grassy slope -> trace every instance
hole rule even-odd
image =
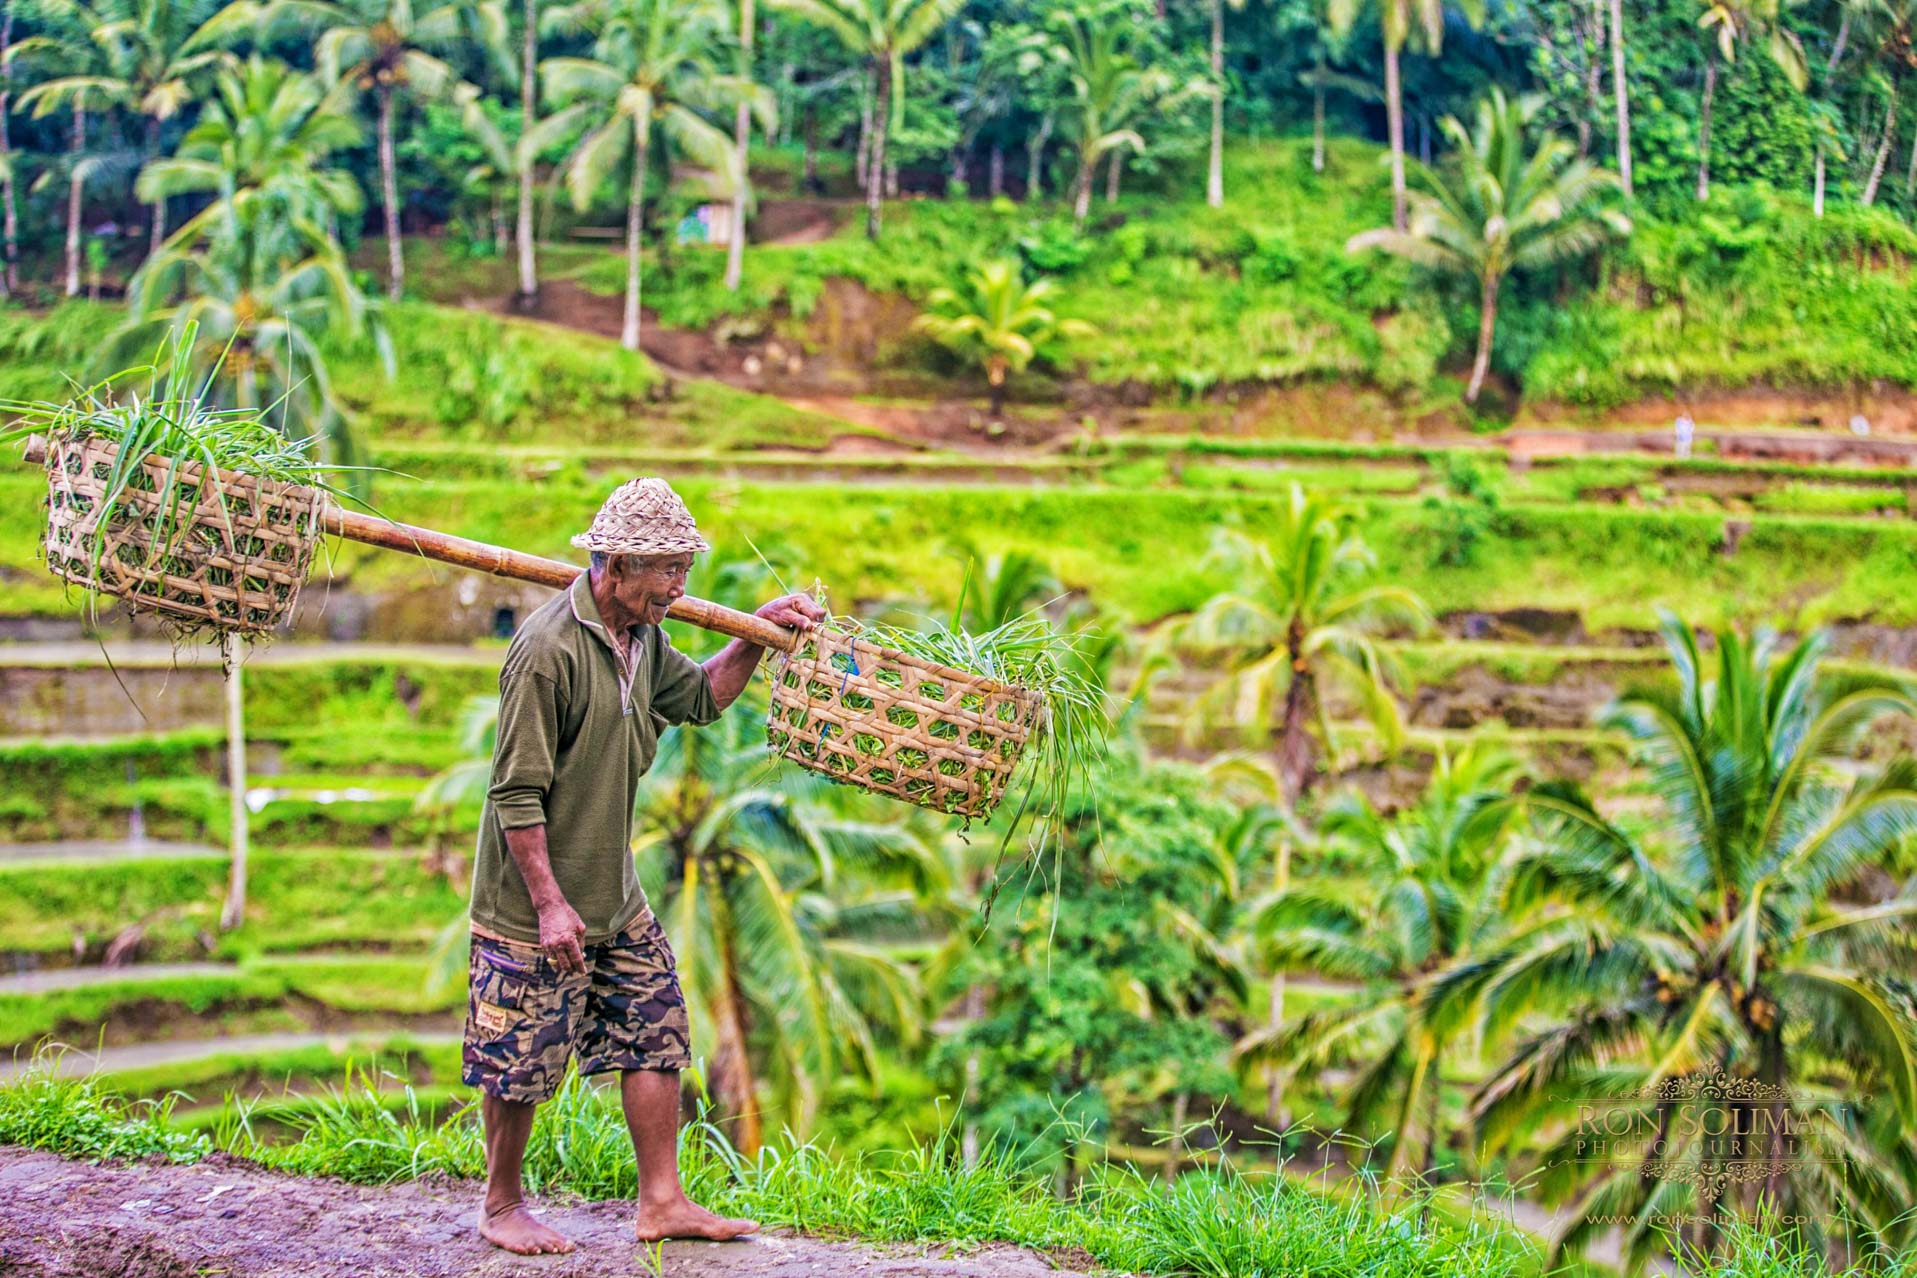
[[[117,1010],[136,1004],[152,1007],[159,1018],[204,1017],[218,1011],[277,1006],[295,995],[341,1012],[423,1013],[449,1010],[464,1004],[462,990],[428,993],[424,961],[417,957],[339,956],[293,960],[257,959],[236,964],[231,973],[145,978],[134,968],[121,980],[35,994],[0,994],[0,1048],[29,1044],[66,1026],[97,1027],[112,1020]]]
[[[884,241],[870,246],[855,225],[823,244],[753,249],[740,294],[722,289],[717,254],[684,254],[647,276],[646,297],[667,324],[700,328],[725,315],[810,315],[834,275],[916,299],[983,257],[1020,252],[1064,284],[1061,311],[1093,320],[1101,330],[1069,353],[1094,380],[1197,390],[1224,383],[1308,378],[1353,380],[1418,399],[1451,400],[1475,335],[1475,293],[1435,284],[1396,260],[1344,252],[1345,240],[1389,217],[1377,147],[1350,140],[1334,142],[1325,175],[1310,171],[1308,143],[1292,140],[1240,146],[1229,152],[1225,207],[1208,209],[1196,185],[1167,192],[1133,191],[1111,215],[1100,201],[1090,237],[1074,243],[1063,209],[983,202],[907,201],[888,206]],[[1907,285],[1917,237],[1885,211],[1838,209],[1816,220],[1802,197],[1720,188],[1704,208],[1684,205],[1675,220],[1638,210],[1636,236],[1573,274],[1567,295],[1552,277],[1510,283],[1501,319],[1498,366],[1521,377],[1527,396],[1602,407],[1673,389],[1740,388],[1754,383],[1822,388],[1858,387],[1878,378],[1917,385],[1917,299]],[[572,272],[586,286],[609,294],[623,288],[623,268],[610,256]]]
[[[235,958],[331,946],[422,950],[466,904],[465,895],[450,888],[443,877],[427,873],[413,855],[316,850],[260,853],[250,859],[247,918],[240,928],[219,937],[212,957]],[[226,880],[226,860],[218,856],[83,864],[21,864],[0,868],[0,951],[68,951],[76,936],[97,947],[134,922],[145,922],[144,952],[151,958],[181,960],[207,957],[199,935],[216,935]]]
[[[372,344],[335,346],[327,357],[335,391],[370,444],[425,436],[489,442],[550,440],[558,429],[572,441],[723,450],[777,444],[820,447],[836,435],[861,432],[856,426],[713,383],[669,384],[650,361],[598,336],[421,302],[405,302],[384,310],[396,362],[390,379]],[[147,341],[116,338],[125,314],[118,306],[73,301],[42,317],[0,310],[0,401],[65,398],[70,378],[88,385],[144,358]]]
[[[1417,590],[1437,609],[1536,606],[1582,612],[1590,626],[1649,625],[1660,603],[1710,623],[1737,616],[1801,625],[1849,616],[1905,625],[1917,620],[1917,531],[1902,521],[1783,516],[1758,518],[1733,555],[1723,553],[1724,515],[1610,506],[1514,505],[1482,533],[1471,563],[1453,566],[1437,561],[1449,516],[1417,496],[1359,500],[1359,526],[1391,580]],[[929,589],[935,602],[955,587],[941,553],[947,541],[968,537],[987,551],[1027,549],[1052,565],[1064,581],[1138,621],[1192,607],[1221,583],[1198,566],[1212,527],[1236,522],[1255,534],[1275,510],[1278,493],[1158,489],[1037,489],[946,485],[770,483],[680,478],[676,484],[721,552],[748,556],[746,537],[763,549],[787,546],[800,566],[799,585],[816,575],[831,586],[840,605]],[[535,502],[522,481],[388,483],[375,500],[393,517],[540,554],[567,557],[569,532],[586,524],[604,495],[604,482],[560,475],[541,485]],[[66,592],[34,562],[38,477],[18,471],[0,475],[0,573],[10,573],[8,612],[71,616]],[[343,545],[334,562],[361,589],[405,589],[429,570],[384,552]]]

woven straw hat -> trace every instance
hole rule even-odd
[[[683,501],[663,478],[649,477],[631,480],[614,491],[601,507],[587,532],[571,537],[571,545],[595,552],[649,556],[710,550]]]

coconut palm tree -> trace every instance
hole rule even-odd
[[[1484,889],[1516,808],[1511,792],[1519,771],[1514,757],[1494,742],[1476,741],[1455,754],[1441,752],[1417,802],[1388,816],[1358,794],[1331,808],[1320,826],[1324,838],[1356,867],[1359,886],[1348,893],[1313,884],[1284,885],[1250,907],[1251,942],[1271,971],[1303,968],[1326,980],[1353,984],[1351,998],[1284,1024],[1277,1019],[1241,1040],[1234,1052],[1240,1061],[1293,1068],[1357,1061],[1360,1069],[1346,1096],[1343,1127],[1392,1137],[1387,1177],[1403,1170],[1431,1171],[1445,1136],[1439,1105],[1448,1050],[1457,1029],[1434,1025],[1424,1012],[1424,993],[1433,973],[1467,953],[1497,926]]]
[[[737,178],[733,185],[732,210],[724,283],[727,291],[736,292],[741,282],[749,195],[749,144],[752,119],[750,104],[742,97],[735,107],[734,130],[735,159],[734,168]],[[753,80],[752,48],[755,20],[755,0],[738,0],[738,61],[736,75],[743,83]]]
[[[283,63],[255,56],[239,68],[222,71],[196,125],[187,133],[175,155],[154,160],[143,169],[134,188],[140,199],[158,203],[175,194],[210,194],[237,210],[254,200],[267,200],[281,207],[313,196],[316,202],[301,213],[323,223],[329,216],[358,214],[364,204],[361,191],[349,171],[324,167],[333,153],[355,146],[361,138],[344,85],[330,90],[315,77],[295,71]],[[190,237],[198,227],[189,225],[184,232]]]
[[[1863,11],[1865,37],[1875,72],[1865,78],[1869,88],[1883,94],[1885,101],[1882,135],[1859,203],[1869,207],[1874,204],[1894,139],[1902,87],[1917,66],[1917,0],[1875,0]]]
[[[1243,10],[1245,0],[1210,0],[1210,37],[1209,64],[1214,90],[1211,101],[1211,130],[1207,172],[1207,204],[1214,208],[1222,207],[1224,196],[1223,165],[1223,114],[1227,83],[1224,71],[1224,7],[1229,2],[1234,9]]]
[[[1807,85],[1808,71],[1805,52],[1797,36],[1782,21],[1783,0],[1710,0],[1698,25],[1716,34],[1707,47],[1705,71],[1700,103],[1696,199],[1708,199],[1710,130],[1719,59],[1734,63],[1738,40],[1759,35],[1767,40],[1768,53],[1797,91],[1802,92]]]
[[[106,47],[95,42],[92,33],[105,19],[79,0],[32,0],[31,7],[8,5],[8,11],[32,18],[36,33],[12,43],[8,50],[9,72],[19,66],[41,81],[21,94],[15,109],[33,108],[33,118],[43,118],[63,107],[70,113],[69,138],[64,168],[68,186],[64,256],[64,292],[69,298],[79,295],[82,285],[82,210],[85,185],[97,176],[102,165],[88,153],[88,116],[114,105],[114,69]],[[35,184],[35,190],[55,176],[51,168]]]
[[[1460,170],[1454,182],[1419,164],[1416,171],[1424,190],[1413,193],[1414,215],[1407,231],[1382,228],[1361,233],[1347,241],[1348,252],[1374,247],[1433,268],[1472,277],[1479,285],[1481,303],[1478,346],[1464,401],[1475,404],[1487,371],[1501,286],[1510,271],[1544,266],[1593,251],[1611,234],[1628,235],[1631,223],[1621,212],[1598,204],[1604,193],[1616,185],[1614,174],[1572,157],[1574,148],[1565,140],[1547,132],[1531,150],[1524,135],[1536,101],[1510,101],[1496,88],[1479,104],[1475,129],[1469,132],[1452,116],[1441,123],[1456,148]]]
[[[10,136],[12,65],[11,53],[14,12],[10,6],[0,13],[0,294],[11,298],[19,289],[17,270],[18,246],[18,223],[15,162]]]
[[[733,183],[742,182],[727,136],[701,113],[744,101],[761,120],[771,120],[771,92],[718,71],[725,35],[719,8],[709,3],[677,0],[623,0],[608,8],[589,2],[560,11],[563,19],[596,31],[591,57],[550,58],[541,65],[547,94],[561,108],[536,128],[525,150],[532,155],[549,140],[586,128],[567,164],[566,176],[575,207],[585,209],[599,184],[623,162],[630,161],[626,246],[628,272],[621,342],[629,351],[640,349],[641,251],[646,177],[654,136]]]
[[[741,1150],[755,1151],[761,1139],[759,1075],[768,1075],[779,1108],[800,1134],[809,1130],[823,1082],[844,1071],[875,1079],[880,1037],[916,1042],[923,1020],[915,973],[883,944],[883,937],[924,939],[928,919],[921,902],[936,902],[949,889],[948,868],[916,815],[893,812],[878,820],[853,792],[810,773],[768,771],[761,718],[741,707],[704,730],[667,734],[643,783],[636,815],[635,849],[642,878],[675,949],[697,1041],[711,1045],[706,1083]]]
[[[534,217],[534,153],[526,151],[526,140],[533,135],[538,121],[538,76],[537,71],[541,0],[522,0],[520,22],[519,73],[520,77],[521,113],[520,144],[513,157],[518,181],[515,237],[520,299],[528,302],[536,297],[538,289]]]
[[[1260,540],[1230,529],[1218,530],[1204,566],[1223,570],[1232,584],[1170,627],[1165,639],[1174,647],[1229,653],[1230,667],[1214,688],[1193,704],[1192,726],[1212,717],[1224,702],[1243,730],[1269,733],[1276,719],[1278,771],[1290,802],[1306,788],[1316,762],[1311,733],[1314,722],[1327,750],[1336,747],[1322,696],[1323,685],[1334,682],[1357,701],[1390,743],[1395,741],[1402,726],[1393,688],[1405,682],[1398,661],[1374,639],[1393,626],[1419,631],[1431,620],[1423,601],[1403,588],[1369,583],[1375,560],[1362,540],[1348,531],[1349,515],[1292,485],[1274,526]]]
[[[877,87],[871,155],[867,171],[867,236],[875,241],[879,237],[887,139],[903,120],[905,85],[905,59],[936,33],[963,7],[963,0],[769,0],[778,7],[834,33],[852,53],[870,61]]]
[[[1445,17],[1445,0],[1375,0],[1383,45],[1384,95],[1386,104],[1393,205],[1393,229],[1403,232],[1408,227],[1404,135],[1403,100],[1400,68],[1401,55],[1414,34],[1421,36],[1424,50],[1435,56],[1441,51]],[[1348,35],[1362,10],[1363,0],[1331,0],[1327,10],[1334,32],[1341,37]],[[1482,23],[1485,11],[1484,0],[1458,0],[1458,10],[1474,29]]]
[[[236,30],[222,0],[86,0],[26,0],[25,10],[50,20],[55,30],[73,31],[83,28],[95,52],[81,61],[86,68],[73,76],[59,76],[34,87],[33,98],[76,109],[116,107],[132,112],[144,121],[144,158],[158,155],[162,127],[196,99],[196,81],[232,59],[219,45]],[[156,250],[166,234],[166,211],[163,198],[153,203],[149,245]]]
[[[1609,0],[1610,34],[1611,39],[1613,92],[1616,106],[1617,132],[1616,150],[1620,187],[1627,201],[1634,196],[1633,168],[1630,135],[1631,122],[1626,67],[1626,34],[1623,19],[1622,0]]]
[[[116,351],[158,329],[199,334],[192,353],[210,378],[219,404],[257,410],[288,433],[319,440],[330,462],[352,465],[358,450],[346,414],[333,394],[321,341],[371,341],[392,376],[392,352],[377,304],[359,291],[339,245],[312,216],[329,198],[322,188],[300,190],[292,179],[282,178],[266,193],[245,201],[220,201],[181,227],[138,271],[128,287],[129,319],[107,347]],[[354,488],[363,490],[363,472],[347,476]]]
[[[1124,151],[1143,152],[1146,143],[1137,126],[1148,112],[1172,110],[1192,97],[1211,94],[1215,87],[1201,80],[1179,85],[1167,72],[1142,66],[1133,51],[1137,36],[1127,7],[1120,5],[1095,9],[1065,8],[1054,13],[1040,52],[1064,72],[1066,108],[1074,120],[1079,167],[1074,184],[1074,225],[1081,229],[1090,209],[1093,180],[1099,161],[1109,154],[1115,158]]]
[[[1005,387],[1009,374],[1025,370],[1043,344],[1059,339],[1089,336],[1095,330],[1083,321],[1059,318],[1048,304],[1057,289],[1052,280],[1040,279],[1027,285],[1016,262],[1002,259],[986,263],[968,272],[958,287],[936,287],[927,297],[927,312],[916,319],[913,326],[942,345],[985,368],[990,394],[989,414],[995,421],[1002,415]]]
[[[320,32],[315,48],[316,67],[329,83],[345,81],[375,97],[378,125],[378,149],[388,262],[388,296],[397,301],[405,288],[394,132],[396,113],[401,94],[452,101],[463,107],[468,127],[505,165],[504,145],[478,105],[479,89],[461,80],[442,55],[471,47],[494,47],[503,42],[507,20],[500,0],[463,0],[421,12],[410,0],[271,0],[262,13],[262,30],[271,35],[282,23]]]
[[[1908,1165],[1887,1153],[1849,1098],[1874,1094],[1880,1123],[1906,1131],[1917,1116],[1917,1015],[1909,934],[1917,903],[1909,889],[1851,905],[1858,876],[1886,863],[1917,831],[1917,762],[1901,756],[1876,772],[1856,769],[1848,750],[1882,716],[1917,713],[1917,703],[1900,685],[1820,671],[1825,641],[1815,633],[1786,650],[1762,632],[1753,640],[1723,632],[1708,655],[1690,627],[1667,615],[1662,628],[1675,680],[1622,697],[1602,721],[1628,738],[1662,809],[1653,823],[1610,817],[1574,784],[1540,784],[1527,798],[1537,839],[1511,861],[1501,895],[1505,934],[1432,982],[1429,1013],[1438,1024],[1467,1024],[1508,1052],[1473,1100],[1481,1137],[1496,1148],[1556,1124],[1538,1184],[1548,1195],[1578,1199],[1558,1246],[1580,1247],[1604,1220],[1627,1219],[1626,1242],[1638,1261],[1658,1246],[1655,1218],[1703,1217],[1691,1245],[1710,1246],[1718,1212],[1749,1213],[1765,1198],[1780,1212],[1813,1222],[1846,1218],[1884,1225],[1909,1205]],[[1579,1124],[1571,1098],[1612,1098],[1621,1120],[1664,1139],[1644,1160],[1571,1161]],[[1732,1186],[1685,1175],[1698,1160],[1763,1165],[1764,1175]],[[1717,1097],[1718,1118],[1700,1123],[1689,1096]],[[1796,1149],[1780,1152],[1778,1133],[1788,1124]]]

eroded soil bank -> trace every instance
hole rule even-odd
[[[616,1202],[534,1205],[580,1245],[568,1256],[513,1257],[480,1241],[471,1228],[478,1186],[442,1178],[377,1188],[273,1173],[220,1154],[187,1168],[157,1163],[95,1166],[16,1148],[0,1148],[0,1274],[59,1278],[181,1278],[209,1273],[231,1278],[301,1278],[320,1275],[377,1278],[539,1274],[559,1278],[622,1278],[654,1272],[649,1258],[631,1238],[632,1206]],[[662,1270],[676,1278],[801,1278],[830,1274],[893,1278],[1034,1278],[1075,1273],[1039,1254],[998,1245],[962,1254],[943,1246],[883,1247],[824,1241],[780,1231],[732,1243],[667,1243]]]

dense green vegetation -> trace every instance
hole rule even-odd
[[[19,0],[0,22],[2,204],[0,398],[57,401],[177,337],[212,398],[374,471],[369,500],[391,517],[562,558],[615,477],[668,472],[719,549],[689,589],[742,606],[818,578],[838,610],[911,627],[927,612],[1072,634],[1118,721],[1113,759],[1037,855],[1006,811],[972,832],[768,766],[756,706],[665,742],[639,799],[636,864],[680,956],[709,1119],[686,1136],[687,1177],[710,1204],[826,1232],[1075,1247],[1142,1272],[1534,1275],[1559,1263],[1476,1223],[1464,1200],[1494,1184],[1572,1208],[1553,1250],[1599,1241],[1592,1209],[1639,1212],[1615,1239],[1633,1264],[1705,1245],[1696,1270],[1822,1274],[1812,1251],[1908,1264],[1917,1080],[1911,961],[1912,676],[1751,632],[1842,623],[1863,651],[1899,656],[1917,619],[1909,474],[1719,457],[1552,457],[1504,423],[1726,391],[1839,417],[1917,386],[1910,6],[1569,5],[1149,6],[1138,0],[786,0],[753,17],[701,0],[506,7]],[[461,848],[477,820],[496,650],[297,655],[246,668],[252,858],[244,915],[222,929],[229,866],[212,854],[0,867],[0,948],[16,961],[220,960],[180,975],[103,972],[39,995],[0,994],[0,1042],[142,1043],[191,1018],[195,1032],[364,1034],[414,1090],[326,1092],[331,1050],[204,1058],[71,1084],[35,1074],[0,1092],[0,1140],[93,1155],[241,1156],[366,1182],[481,1167],[447,1048],[390,1039],[457,1023]],[[109,676],[61,647],[11,712],[76,734],[0,745],[0,838],[225,842],[231,813],[209,701],[177,730],[93,740],[79,684]],[[1846,1194],[1802,1166],[1724,1192],[1649,1161],[1568,1162],[1565,1095],[1694,1082],[1801,1086],[1816,1149],[1870,1172]],[[482,625],[461,581],[411,558],[334,545],[322,570],[393,638],[462,639]],[[630,1194],[632,1169],[604,1094],[574,1083],[538,1130],[530,1180],[548,1193]],[[72,607],[34,559],[42,478],[0,473],[3,611],[33,632]],[[1275,1149],[1312,1165],[1348,1140],[1346,1160],[1388,1183],[1309,1187],[1267,1170]],[[1646,1214],[1723,1207],[1738,1218],[1675,1237]],[[1785,1248],[1761,1222],[1779,1204],[1820,1222]],[[118,1099],[193,1093],[179,1123]],[[731,218],[780,243],[701,244]]]

